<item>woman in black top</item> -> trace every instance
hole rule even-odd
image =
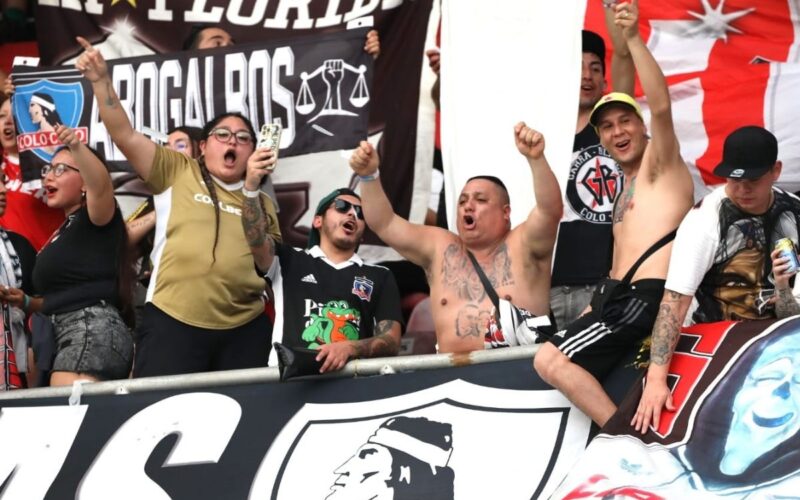
[[[31,300],[32,306],[51,317],[55,332],[57,349],[50,381],[52,385],[69,385],[80,379],[90,381],[127,378],[130,370],[133,352],[132,338],[120,312],[130,310],[131,271],[126,254],[127,239],[124,222],[115,200],[111,179],[103,162],[93,151],[79,141],[72,130],[59,124],[56,131],[65,148],[60,149],[42,170],[47,206],[63,209],[67,218],[39,253],[33,275],[34,284],[43,298]]]

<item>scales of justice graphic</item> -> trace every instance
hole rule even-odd
[[[320,111],[310,119],[309,124],[315,121],[321,116],[358,116],[358,113],[343,109],[342,92],[342,85],[347,73],[358,75],[348,99],[351,105],[357,108],[362,108],[369,102],[370,98],[365,76],[367,70],[366,65],[354,66],[341,59],[327,59],[320,66],[310,73],[304,71],[300,75],[302,82],[296,104],[296,111],[303,115],[311,114],[316,108],[317,104],[308,83],[319,76],[327,87],[325,101]],[[316,130],[330,135],[334,135],[320,126],[312,125]]]

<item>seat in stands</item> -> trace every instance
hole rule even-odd
[[[436,339],[435,328],[431,310],[431,299],[428,297],[418,303],[414,308],[409,319],[405,334],[403,335],[400,353],[401,355],[434,354],[436,351]]]

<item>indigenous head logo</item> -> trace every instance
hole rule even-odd
[[[566,192],[568,201],[576,215],[589,222],[602,224],[611,222],[614,201],[622,185],[622,174],[614,161],[603,147],[599,145],[594,145],[582,150],[575,155],[570,171]]]
[[[34,83],[17,86],[13,99],[15,120],[19,131],[17,139],[20,152],[31,151],[45,162],[50,162],[57,148],[61,145],[55,132],[56,125],[62,124],[75,129],[78,137],[82,142],[88,142],[88,130],[84,127],[77,127],[80,121],[84,103],[83,89],[80,83],[59,83],[48,80],[41,80]]]
[[[259,468],[249,494],[249,500],[325,499],[330,500],[491,498],[498,495],[497,483],[486,478],[489,469],[503,476],[500,496],[504,498],[547,498],[584,448],[590,422],[585,415],[573,410],[564,397],[554,390],[512,390],[491,388],[457,380],[416,392],[410,386],[408,394],[384,399],[334,404],[307,404],[293,416],[273,442]]]
[[[438,498],[453,498],[454,471],[448,465],[453,449],[452,442],[452,428],[450,424],[432,421],[422,417],[413,418],[401,416],[385,421],[352,456],[335,470],[336,478],[331,487],[331,493],[325,498],[333,500],[350,500],[416,498]]]
[[[374,283],[370,280],[363,276],[361,277],[356,276],[354,279],[352,293],[358,297],[362,300],[370,302],[374,287]]]

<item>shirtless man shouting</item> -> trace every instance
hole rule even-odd
[[[517,148],[527,159],[533,176],[536,205],[525,222],[511,230],[509,195],[500,179],[489,176],[474,177],[467,182],[459,196],[457,208],[457,235],[440,228],[413,224],[395,214],[378,180],[379,157],[370,143],[362,142],[351,158],[350,164],[361,180],[361,194],[367,224],[380,238],[406,258],[424,268],[429,282],[439,353],[463,352],[484,349],[484,336],[488,329],[493,306],[467,254],[472,252],[499,296],[537,316],[548,315],[551,259],[557,228],[562,212],[562,203],[558,183],[544,156],[544,138],[540,133],[519,122],[513,129]]]
[[[589,122],[596,128],[602,144],[622,168],[625,178],[624,189],[617,199],[613,217],[614,248],[610,278],[600,282],[585,313],[570,325],[562,335],[543,345],[534,357],[534,368],[545,381],[562,391],[571,401],[601,426],[614,414],[616,407],[603,389],[600,383],[625,353],[650,333],[663,292],[672,244],[667,243],[645,259],[633,273],[628,284],[620,282],[654,244],[676,229],[693,202],[693,183],[680,151],[672,120],[670,97],[663,73],[638,33],[638,1],[617,3],[615,21],[621,28],[631,54],[652,114],[650,139],[638,105],[628,94],[612,93],[601,98],[594,108]]]

